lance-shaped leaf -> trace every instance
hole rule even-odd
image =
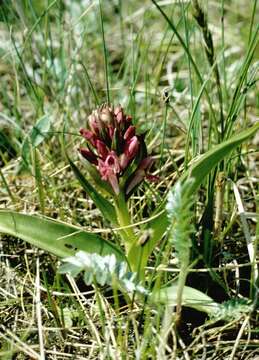
[[[184,286],[182,297],[182,305],[193,308],[200,311],[205,312],[210,315],[216,314],[220,307],[220,304],[216,303],[212,298],[200,291],[194,288],[188,286]],[[149,298],[150,303],[156,305],[160,304],[172,306],[176,306],[177,299],[178,283],[174,283],[169,286],[158,289],[153,291]]]
[[[256,123],[255,125],[245,130],[225,141],[215,146],[197,159],[181,177],[180,180],[182,183],[188,178],[193,178],[194,180],[192,185],[189,189],[190,193],[197,191],[199,187],[202,183],[211,170],[234,150],[249,138],[253,136],[259,129],[259,123]]]
[[[259,130],[259,123],[256,123],[254,126],[238,134],[216,146],[199,157],[179,179],[180,183],[184,183],[186,179],[191,178],[193,179],[192,186],[187,190],[191,193],[195,193],[206,177],[217,164],[229,155],[234,150]],[[153,250],[155,246],[165,233],[169,224],[166,211],[165,212],[166,198],[156,210],[154,215],[154,219],[147,224],[147,229],[152,229],[152,235],[142,248],[140,245],[137,249],[134,244],[129,254],[129,259],[133,258],[137,259],[141,262],[141,266],[145,266],[148,258]]]
[[[0,233],[2,233],[17,237],[39,248],[47,251],[59,257],[65,257],[72,256],[80,250],[90,253],[96,253],[102,255],[114,254],[118,260],[125,260],[125,257],[122,251],[113,244],[105,240],[101,237],[99,235],[81,230],[73,226],[64,223],[35,216],[17,213],[12,211],[0,210]]]

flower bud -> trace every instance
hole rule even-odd
[[[121,112],[123,112],[123,109],[121,105],[119,105],[115,107],[114,112],[115,116],[116,116]]]
[[[105,159],[108,153],[108,150],[106,146],[103,141],[99,140],[96,141],[96,146],[98,154],[100,157]]]
[[[96,145],[96,138],[95,134],[91,131],[86,129],[80,129],[80,134],[94,146]]]
[[[100,111],[99,117],[100,119],[103,123],[109,125],[107,124],[112,124],[114,119],[114,118],[113,114],[111,110],[108,106],[104,106]]]
[[[91,130],[94,134],[98,136],[100,131],[101,131],[101,124],[99,119],[94,112],[88,117],[88,120],[89,126]]]
[[[130,160],[126,155],[125,153],[124,153],[120,155],[120,161],[119,159],[120,163],[120,166],[123,171],[127,166],[128,165]]]
[[[111,140],[112,140],[114,135],[115,129],[113,126],[109,125],[108,128],[108,133]]]
[[[79,150],[82,156],[91,163],[97,165],[98,163],[97,158],[93,152],[85,148],[80,148]]]
[[[128,140],[132,138],[135,134],[135,126],[131,126],[133,125],[129,126],[125,133],[123,138],[125,139],[123,140]]]
[[[139,142],[137,136],[133,136],[131,139],[126,142],[126,144],[124,152],[126,156],[130,159],[132,159],[137,154],[139,147]]]
[[[116,117],[116,119],[118,123],[119,124],[123,123],[124,117],[122,112],[118,113],[118,115]]]

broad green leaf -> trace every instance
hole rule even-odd
[[[29,215],[4,210],[0,210],[0,233],[2,233],[17,237],[53,254],[60,257],[66,257],[74,255],[80,250],[91,253],[96,253],[101,255],[114,254],[118,260],[126,260],[123,252],[111,243],[101,238],[99,235],[80,230],[70,225],[56,221]]]
[[[217,303],[211,298],[209,296],[198,290],[188,286],[185,286],[183,291],[182,300],[182,305],[193,308],[211,315],[216,313],[220,306],[221,305]],[[177,283],[174,283],[169,286],[153,291],[149,298],[150,303],[156,305],[160,304],[172,306],[176,306],[176,301],[178,289]]]
[[[193,178],[193,182],[189,189],[190,193],[196,192],[206,177],[215,166],[246,140],[255,134],[259,129],[259,122],[252,127],[243,131],[235,136],[224,142],[223,142],[199,157],[180,178],[179,181],[183,182],[188,178]],[[151,237],[139,251],[139,256],[141,256],[141,262],[144,267],[148,258],[154,247],[166,232],[169,224],[166,211],[165,212],[166,198],[156,211],[157,217],[148,223],[147,228],[152,229],[153,232]],[[136,259],[136,249],[132,248],[132,253],[129,254],[129,259],[132,255]]]
[[[66,155],[70,165],[76,177],[85,191],[91,198],[95,204],[103,214],[104,218],[111,222],[112,224],[117,225],[117,219],[116,212],[114,206],[97,191],[94,188],[87,180],[83,175],[81,172],[68,156]]]

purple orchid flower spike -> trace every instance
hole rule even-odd
[[[114,108],[106,104],[104,104],[94,111],[88,118],[88,128],[79,130],[81,134],[87,142],[87,147],[78,149],[82,156],[96,168],[102,180],[107,182],[117,197],[123,190],[125,197],[134,188],[141,183],[144,178],[148,177],[148,173],[154,161],[152,157],[146,157],[146,147],[144,139],[144,135],[138,135],[135,126],[133,125],[131,116],[125,114],[123,108],[119,105]]]

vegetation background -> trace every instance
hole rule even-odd
[[[42,0],[6,1],[0,3],[0,208],[49,217],[98,233],[114,242],[114,235],[94,204],[80,187],[69,166],[62,150],[63,131],[66,122],[65,143],[69,153],[82,171],[86,171],[78,159],[77,150],[81,142],[78,129],[86,126],[87,117],[96,106],[108,100],[115,104],[121,103],[146,135],[149,151],[157,156],[153,174],[160,177],[158,184],[145,182],[130,201],[135,223],[147,219],[175,182],[200,155],[258,121],[259,96],[258,87],[258,5],[256,0],[186,1],[163,0],[157,2],[148,0],[138,1]],[[258,133],[229,156],[202,184],[196,200],[193,221],[196,231],[193,243],[192,268],[187,279],[188,284],[207,293],[215,300],[226,305],[219,319],[209,319],[204,313],[184,307],[180,325],[176,328],[167,324],[172,308],[141,306],[137,304],[115,303],[110,290],[85,285],[80,276],[76,279],[57,273],[59,259],[16,238],[0,234],[0,359],[164,359],[259,359],[258,288],[255,269],[259,229],[258,222],[258,147]],[[159,273],[164,280],[178,276],[177,257],[173,249],[164,242],[154,250],[147,269],[147,278]],[[35,140],[33,130],[40,119],[44,119],[42,137]],[[220,173],[223,177],[221,189]]]

